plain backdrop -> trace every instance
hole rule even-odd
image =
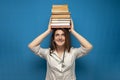
[[[0,0],[0,80],[45,80],[46,70],[46,61],[38,56],[37,57],[34,53],[29,50],[28,45],[31,41],[46,30],[47,30],[48,25],[51,14],[51,9],[53,4],[68,4],[69,8],[70,13],[71,11],[71,16],[74,22],[74,27],[76,31],[90,41],[93,45],[93,50],[87,55],[81,58],[76,60],[76,74],[77,80],[120,80],[120,49],[119,45],[120,37],[120,1],[118,0]],[[49,47],[49,42],[51,34],[49,36],[44,39],[41,45],[41,46],[46,48]],[[75,47],[80,47],[79,43],[73,35],[71,35],[72,41],[72,46]]]

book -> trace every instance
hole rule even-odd
[[[64,5],[53,5],[52,8],[51,12],[53,13],[54,12],[69,12],[68,9],[68,5],[66,4]]]
[[[53,28],[70,28],[72,26],[64,26],[58,25],[60,26],[50,26]]]
[[[70,23],[70,21],[64,21],[60,20],[62,21],[51,20],[51,23]]]
[[[71,19],[62,18],[60,19],[50,19],[53,21],[70,21]]]
[[[51,26],[56,26],[60,25],[69,26],[71,24],[69,23],[51,23]]]
[[[67,22],[63,21],[59,21],[61,22],[57,21],[58,22],[51,21],[51,27],[54,28],[70,28],[70,21]]]
[[[57,12],[52,12],[52,15],[57,14],[65,14],[70,15],[70,12],[65,12],[55,11]]]
[[[70,18],[70,15],[65,15],[67,14],[63,15],[51,15],[52,20],[54,17],[54,19],[65,18]]]

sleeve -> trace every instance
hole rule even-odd
[[[46,59],[47,55],[48,49],[43,49],[45,48],[40,47],[40,45],[33,47],[31,50],[37,55],[41,57]]]
[[[74,54],[76,58],[79,58],[87,54],[90,50],[86,49],[86,48],[82,46],[78,48],[74,48]]]

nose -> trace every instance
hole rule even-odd
[[[60,34],[59,39],[62,39],[62,36]]]

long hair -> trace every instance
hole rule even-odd
[[[53,32],[51,36],[50,47],[50,53],[52,53],[55,49],[56,51],[56,47],[57,48],[55,43],[54,40],[55,32],[58,30],[62,30],[64,32],[65,36],[65,43],[64,47],[65,49],[63,50],[68,50],[66,51],[70,52],[71,44],[70,33],[68,29],[64,28],[56,28],[52,30],[54,31]]]

